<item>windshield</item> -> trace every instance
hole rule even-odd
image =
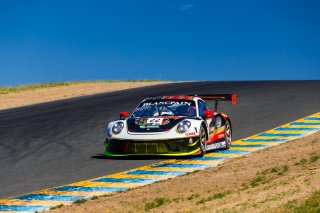
[[[137,109],[133,112],[132,117],[143,117],[164,116],[183,116],[192,117],[196,116],[196,110],[193,101],[181,102],[170,101],[167,101],[163,102],[155,102],[149,103],[151,102],[145,102],[141,103]]]

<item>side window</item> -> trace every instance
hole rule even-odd
[[[204,117],[204,111],[207,110],[208,110],[208,108],[206,104],[201,100],[198,100],[198,105],[199,113],[200,117]]]

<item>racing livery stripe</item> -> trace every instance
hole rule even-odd
[[[70,205],[77,200],[90,198],[94,196],[99,196],[119,192],[175,177],[187,174],[187,173],[214,167],[224,162],[226,159],[239,157],[267,147],[273,146],[312,134],[320,130],[320,112],[312,115],[258,134],[239,140],[233,142],[230,150],[216,150],[208,153],[202,157],[188,157],[168,160],[150,165],[144,166],[131,170],[108,175],[92,179],[52,188],[10,198],[0,200],[0,212],[31,212],[47,210],[60,204]],[[162,98],[182,98],[186,100],[187,96],[179,97],[168,96]]]

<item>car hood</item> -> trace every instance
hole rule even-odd
[[[162,132],[167,131],[171,129],[175,126],[181,121],[185,119],[187,117],[177,116],[155,116],[157,117],[153,117],[133,118],[128,118],[127,121],[128,131],[131,132]]]

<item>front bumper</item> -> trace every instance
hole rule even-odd
[[[150,140],[146,141],[142,140],[132,140],[106,139],[105,143],[106,149],[104,153],[105,155],[114,157],[117,156],[143,156],[141,155],[154,156],[158,155],[163,156],[185,156],[196,155],[200,154],[199,137],[192,137],[190,138],[184,138],[164,140]]]

